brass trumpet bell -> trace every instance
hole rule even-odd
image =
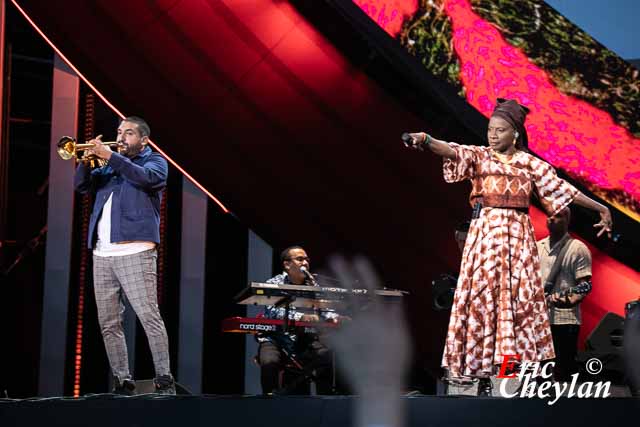
[[[78,162],[83,162],[92,168],[105,166],[106,161],[94,155],[87,155],[84,151],[95,146],[96,145],[92,143],[78,144],[76,138],[69,136],[64,136],[57,142],[57,152],[63,160],[69,160],[75,157]],[[109,146],[116,146],[121,145],[117,142],[113,141],[101,142],[102,145]]]
[[[65,160],[69,160],[75,156],[76,156],[76,140],[73,138],[68,136],[64,136],[57,142],[57,151],[60,157]]]

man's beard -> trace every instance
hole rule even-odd
[[[142,150],[143,146],[132,146],[127,144],[123,144],[123,149],[121,149],[120,154],[124,155],[126,157],[132,158],[139,154]]]

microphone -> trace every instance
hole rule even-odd
[[[301,265],[300,270],[309,280],[312,284],[313,286],[317,286],[317,283],[314,276],[310,273],[306,267],[302,266]]]
[[[423,144],[415,144],[416,140],[410,134],[405,132],[401,136],[401,138],[405,146],[409,148],[415,147],[416,148],[420,151],[424,151]]]
[[[409,135],[411,134],[404,132],[401,136],[401,138],[405,146],[409,147],[413,145],[413,138]]]

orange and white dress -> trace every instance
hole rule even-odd
[[[547,163],[525,152],[516,152],[507,164],[497,159],[489,147],[467,146],[450,143],[456,154],[456,160],[444,159],[444,181],[451,183],[468,179],[472,182],[471,205],[481,201],[483,207],[478,218],[472,220],[463,253],[461,267],[454,298],[442,362],[452,378],[467,376],[482,377],[494,374],[494,367],[502,363],[504,355],[519,355],[522,361],[541,361],[555,357],[540,271],[539,259],[532,225],[527,212],[534,189],[546,213],[551,216],[568,206],[578,194],[578,190],[557,176],[555,170]]]

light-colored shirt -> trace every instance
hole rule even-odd
[[[577,285],[583,279],[592,277],[592,261],[590,252],[584,243],[576,239],[571,239],[568,233],[551,248],[549,237],[538,241],[537,245],[540,259],[541,275],[544,284],[558,256],[567,239],[569,246],[567,250],[554,283],[553,292],[559,292]],[[581,320],[580,303],[571,308],[561,308],[554,306],[552,302],[549,306],[549,319],[551,324],[559,325],[564,324],[581,324]]]
[[[111,243],[111,215],[113,194],[112,192],[102,210],[101,216],[97,225],[97,241],[93,253],[94,255],[104,257],[120,256],[131,255],[155,248],[155,242],[136,241],[119,243]]]

